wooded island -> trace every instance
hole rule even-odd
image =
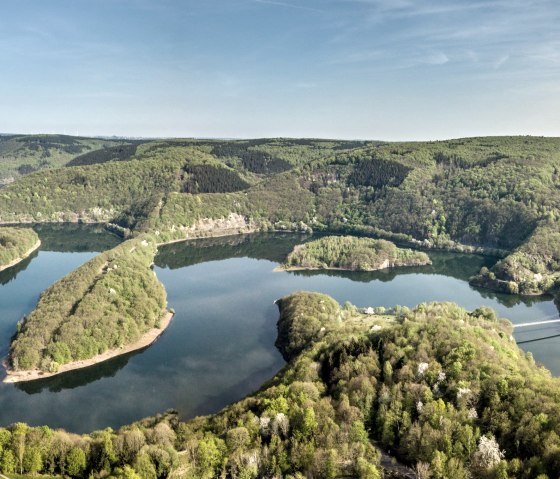
[[[428,265],[432,263],[427,254],[422,252],[399,248],[391,241],[347,236],[328,236],[296,246],[279,269],[284,270],[315,269],[332,269],[356,271],[375,271],[395,267]]]

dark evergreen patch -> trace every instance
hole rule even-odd
[[[370,186],[375,188],[379,188],[389,186],[397,186],[402,183],[411,169],[395,161],[384,160],[379,158],[370,158],[372,159],[361,160],[355,165],[353,170],[348,179],[349,184],[356,186]]]
[[[238,172],[228,168],[211,165],[199,164],[201,165],[188,165],[184,167],[184,171],[187,175],[182,187],[182,192],[194,194],[201,193],[224,193],[244,190],[251,185],[241,178]]]
[[[80,166],[96,164],[112,161],[125,161],[131,159],[135,156],[138,144],[133,144],[129,145],[122,145],[105,148],[89,152],[79,156],[68,162],[66,166]]]

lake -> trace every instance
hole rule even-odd
[[[497,294],[473,288],[466,281],[483,266],[491,266],[495,259],[471,255],[430,252],[434,264],[426,267],[403,268],[371,273],[345,272],[272,272],[274,268],[296,244],[308,240],[309,236],[258,234],[178,243],[161,247],[154,270],[167,289],[169,306],[177,313],[168,329],[157,342],[147,349],[116,358],[93,367],[34,382],[0,386],[0,424],[5,425],[17,421],[63,428],[76,432],[85,432],[110,426],[114,428],[171,408],[176,409],[184,419],[213,412],[255,390],[281,368],[284,362],[274,345],[278,312],[273,300],[297,290],[319,291],[330,295],[342,303],[349,301],[359,306],[411,306],[428,301],[453,301],[470,310],[482,305],[490,306],[515,323],[557,318],[558,312],[551,298],[524,298]],[[120,240],[99,226],[68,225],[42,226],[36,227],[43,243],[41,249],[15,268],[0,273],[0,353],[5,357],[18,320],[33,309],[42,290],[96,254],[117,244]],[[560,326],[520,329],[515,338],[556,375],[560,375]]]

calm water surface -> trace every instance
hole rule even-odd
[[[45,424],[80,432],[111,426],[116,427],[171,408],[177,409],[183,418],[213,412],[253,391],[278,371],[284,363],[274,346],[278,313],[273,300],[297,290],[321,291],[342,302],[349,301],[359,306],[412,306],[424,301],[455,301],[469,310],[487,304],[515,323],[559,317],[551,298],[526,299],[476,290],[468,285],[467,279],[484,265],[491,265],[494,260],[470,255],[432,253],[433,266],[372,273],[276,273],[272,271],[296,243],[309,239],[296,235],[252,235],[175,244],[161,248],[154,270],[167,289],[169,306],[176,310],[176,316],[165,334],[152,347],[89,368],[52,378],[19,385],[0,385],[0,424],[22,421],[35,425]],[[17,267],[0,273],[0,354],[5,355],[18,320],[33,309],[42,290],[93,256],[117,243],[118,239],[98,227],[43,227],[37,229],[43,241],[42,250]],[[546,364],[556,375],[560,375],[560,338],[530,341],[560,334],[560,326],[526,329],[515,338],[540,361]]]

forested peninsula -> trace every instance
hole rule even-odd
[[[166,310],[166,294],[151,268],[156,250],[155,240],[146,235],[125,242],[114,248],[95,257],[53,285],[43,293],[35,310],[21,321],[9,354],[6,382],[15,382],[35,379],[93,364],[147,345],[154,341],[169,322],[171,316]]]
[[[418,266],[432,264],[426,253],[400,248],[390,241],[348,236],[328,236],[296,246],[279,268],[281,270],[316,269],[332,269],[356,271],[374,271],[388,268],[404,266]]]
[[[4,227],[0,229],[0,271],[14,266],[26,258],[39,248],[41,243],[37,234],[31,228],[12,228]]]
[[[5,472],[64,474],[74,477],[155,478],[255,478],[259,477],[314,478],[354,477],[364,479],[381,479],[383,473],[397,477],[410,466],[422,478],[554,478],[560,461],[560,382],[539,366],[510,339],[511,323],[496,318],[492,310],[484,308],[469,312],[449,303],[422,304],[413,309],[399,307],[368,314],[348,303],[344,308],[328,296],[316,293],[295,293],[279,300],[278,346],[289,364],[257,392],[213,415],[183,422],[172,412],[112,431],[108,429],[81,436],[43,428],[33,428],[20,423],[0,429],[1,469]],[[380,464],[381,450],[389,451],[401,461],[383,469]]]

